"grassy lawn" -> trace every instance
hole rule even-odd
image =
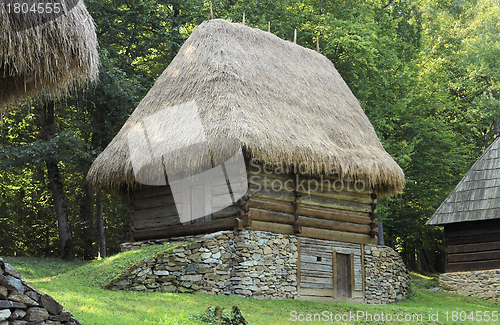
[[[246,320],[251,324],[406,324],[500,324],[500,320],[487,322],[475,320],[452,321],[452,312],[466,312],[468,317],[472,311],[500,311],[499,303],[430,290],[438,284],[436,275],[426,276],[412,273],[412,281],[413,291],[408,298],[391,305],[368,305],[349,303],[327,303],[291,300],[275,300],[205,295],[111,291],[100,288],[117,275],[127,266],[161,251],[173,247],[153,246],[130,252],[122,253],[105,259],[89,262],[76,261],[68,262],[57,259],[14,257],[4,257],[4,260],[20,270],[27,281],[37,288],[52,296],[74,315],[84,325],[98,324],[104,325],[181,324],[205,324],[198,317],[210,306],[220,306],[229,309],[233,306],[238,306]],[[323,320],[309,321],[299,321],[300,313],[304,318],[309,315],[320,314],[324,316]],[[353,321],[346,318],[349,313],[360,316],[359,321]],[[429,313],[434,315],[438,312],[439,321],[429,320]],[[416,315],[423,315],[423,321],[410,320]],[[408,321],[397,321],[397,315],[408,317]],[[346,314],[345,321],[334,321],[342,314]],[[381,318],[383,313],[384,321],[374,321],[377,317]],[[386,321],[388,314],[393,317],[393,321]],[[372,321],[366,314],[372,314]],[[446,311],[449,315],[447,322]]]

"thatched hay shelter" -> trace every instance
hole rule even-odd
[[[396,193],[404,186],[404,173],[384,149],[362,108],[330,60],[318,53],[281,39],[270,33],[221,20],[210,20],[197,27],[113,140],[94,162],[86,178],[94,187],[128,193],[132,200],[132,240],[145,240],[215,232],[221,230],[248,230],[300,236],[303,251],[298,258],[304,262],[300,287],[302,296],[350,299],[363,299],[363,244],[376,243],[377,222],[375,216],[377,194]],[[319,289],[316,281],[319,277],[322,282]]]
[[[42,16],[23,14],[8,13],[6,3],[0,6],[0,107],[33,96],[37,96],[43,93],[51,95],[58,95],[66,92],[75,82],[80,82],[96,79],[98,72],[97,38],[94,23],[82,0],[76,1],[60,1],[62,13],[41,23]]]
[[[263,162],[306,164],[308,172],[318,175],[335,171],[342,177],[361,179],[381,193],[395,193],[404,186],[404,175],[399,167],[383,148],[373,128],[357,100],[331,62],[321,54],[281,39],[270,33],[221,20],[213,20],[200,24],[184,44],[177,55],[106,149],[95,161],[88,175],[88,179],[94,186],[111,189],[135,182],[128,144],[127,136],[132,127],[145,118],[163,109],[194,100],[197,104],[208,139],[230,138],[239,140],[246,154]],[[200,163],[193,158],[189,165],[196,165]],[[169,120],[160,122],[168,128]],[[227,150],[227,159],[232,155],[232,150]]]
[[[445,239],[445,271],[450,272],[495,269],[500,269],[500,137],[498,137],[486,150],[470,169],[464,177],[436,211],[428,222],[429,225],[444,225]]]

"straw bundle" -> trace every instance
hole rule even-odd
[[[281,39],[270,33],[221,20],[209,20],[198,26],[107,148],[96,158],[86,178],[95,186],[110,189],[117,189],[126,184],[132,184],[135,180],[131,161],[129,133],[149,116],[160,125],[151,137],[162,137],[161,131],[175,127],[177,122],[173,110],[178,110],[180,104],[195,101],[213,157],[213,161],[220,162],[235,153],[234,140],[242,147],[245,154],[263,162],[279,164],[287,163],[305,166],[305,172],[316,175],[337,172],[337,176],[364,180],[369,185],[377,187],[377,191],[382,194],[391,193],[401,190],[404,184],[404,175],[401,169],[383,148],[371,124],[354,96],[329,59],[318,53]],[[182,167],[189,169],[197,169],[206,161],[204,155],[194,156],[188,153],[183,155]],[[176,163],[177,156],[165,157],[166,164]],[[190,136],[188,131],[179,136]],[[228,143],[220,139],[231,139]],[[183,139],[175,138],[172,143]]]
[[[0,5],[0,107],[21,100],[30,96],[36,96],[42,93],[47,93],[51,95],[58,95],[66,92],[73,83],[96,79],[98,72],[97,40],[94,23],[82,0],[80,0],[74,7],[70,7],[66,1],[61,2],[63,14],[42,24],[33,15],[8,13],[6,4]]]

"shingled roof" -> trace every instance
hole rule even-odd
[[[500,219],[500,137],[498,137],[485,151],[438,209],[427,223],[429,225],[441,225],[460,222],[485,220],[494,219]]]

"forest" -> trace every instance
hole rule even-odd
[[[120,252],[119,244],[127,240],[129,229],[129,208],[126,199],[89,188],[84,178],[93,161],[112,139],[196,26],[210,18],[211,5],[214,17],[240,23],[244,14],[246,26],[267,30],[269,21],[271,33],[290,41],[297,29],[297,44],[315,50],[318,38],[321,53],[331,60],[362,106],[384,147],[404,171],[407,183],[401,194],[379,200],[377,218],[383,222],[385,244],[398,251],[409,268],[421,271],[444,271],[443,228],[426,226],[427,221],[499,131],[500,100],[500,2],[493,0],[409,0],[331,1],[309,0],[85,0],[86,5],[95,22],[99,44],[100,68],[98,81],[85,85],[76,85],[69,96],[53,99],[49,104],[31,103],[0,110],[0,255],[56,257],[90,259]],[[60,185],[69,222],[71,246],[63,250],[60,246],[54,194],[51,187],[56,183]],[[51,106],[53,119],[47,115],[47,105]],[[47,137],[47,125],[51,126],[53,134]]]

